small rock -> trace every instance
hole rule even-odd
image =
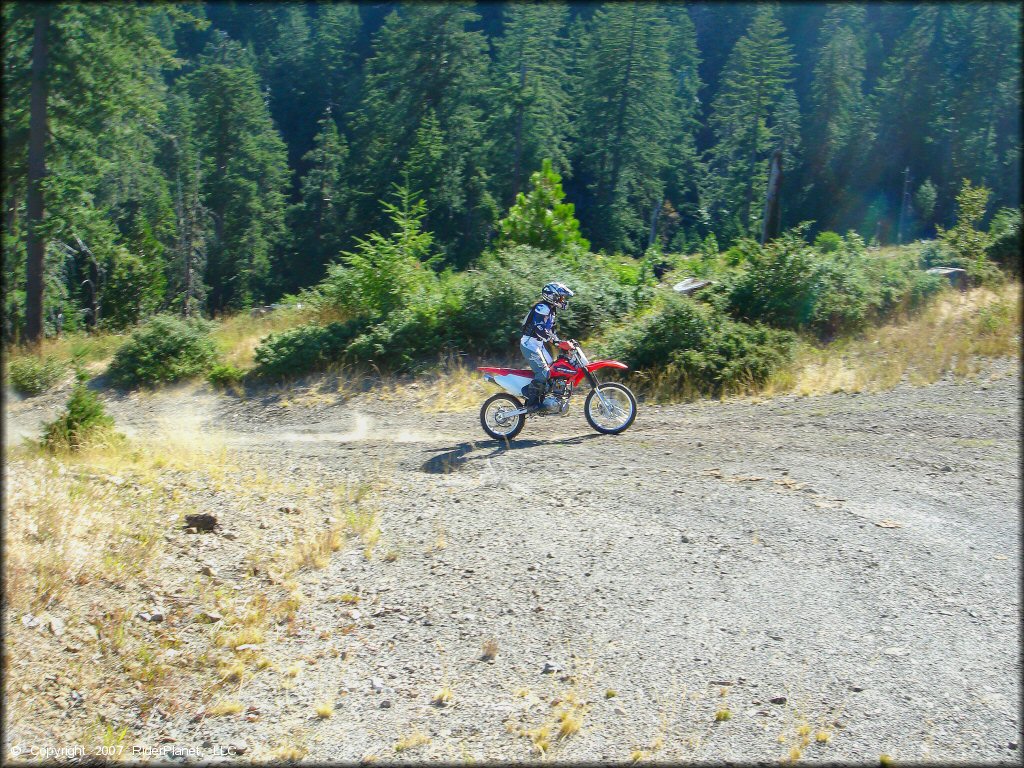
[[[782,705],[787,703],[787,697],[783,696],[778,696],[770,699],[770,703],[778,705]]]
[[[390,700],[385,699],[381,701],[379,707],[382,709],[387,709],[391,708],[392,705]]]
[[[558,671],[561,671],[561,668],[553,662],[547,661],[544,665],[542,669],[542,674],[551,674]]]
[[[219,612],[213,611],[200,611],[196,616],[197,620],[206,623],[214,623],[222,620],[223,616]]]
[[[164,610],[160,608],[156,608],[150,611],[139,612],[138,617],[147,622],[160,622],[164,621],[166,614]]]
[[[214,531],[218,525],[218,520],[214,515],[206,513],[185,515],[185,524],[187,528],[193,528],[197,531]]]
[[[347,612],[349,618],[353,620],[358,620],[361,616],[361,612],[357,609],[351,609]]]
[[[904,656],[908,654],[907,650],[901,647],[890,647],[883,650],[883,653],[888,656],[898,657],[899,656]]]
[[[952,472],[953,470],[954,469],[950,466],[948,465],[944,465],[940,467],[940,471],[943,472]]]
[[[854,692],[861,692],[865,690],[863,686],[857,685],[850,685],[850,690]]]
[[[65,633],[65,623],[62,619],[55,617],[50,617],[47,623],[47,626],[50,632],[55,636],[59,637]]]
[[[1012,740],[1007,743],[1007,748],[1011,750],[1017,750],[1019,746],[1019,745],[1018,741],[1014,740]]]
[[[21,620],[22,625],[27,628],[31,628],[35,627],[40,623],[37,617],[30,613],[26,613]]]
[[[613,708],[614,713],[620,716],[625,716],[626,712],[624,708],[618,705]]]
[[[376,692],[379,692],[383,690],[385,684],[383,679],[378,677],[372,677],[371,680],[371,689]]]
[[[247,742],[242,741],[234,741],[229,743],[228,750],[230,754],[239,755],[245,754],[248,748]]]
[[[243,644],[235,647],[235,651],[246,651],[259,649],[261,646],[261,644]]]
[[[261,520],[258,525],[259,530],[260,529],[268,529],[271,527],[269,523],[265,520]]]
[[[691,539],[685,534],[682,534],[680,539],[681,543],[691,543]]]
[[[205,564],[199,568],[199,574],[201,575],[208,576],[212,577],[217,575],[216,571],[210,564]]]
[[[236,540],[238,537],[237,533],[230,531],[225,531],[222,535],[224,539],[232,540]]]

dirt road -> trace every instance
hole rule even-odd
[[[802,759],[875,762],[883,752],[898,760],[1019,761],[1020,393],[1015,361],[995,379],[865,394],[641,408],[635,425],[621,437],[598,437],[575,407],[568,416],[532,421],[510,448],[484,438],[475,413],[431,414],[369,396],[304,409],[209,395],[191,416],[228,437],[230,446],[274,470],[327,486],[358,477],[386,478],[381,497],[381,541],[370,561],[358,550],[341,552],[327,568],[304,575],[300,628],[267,644],[277,663],[302,666],[287,688],[276,675],[256,675],[239,694],[260,719],[212,718],[179,727],[177,744],[242,745],[244,759],[257,758],[289,740],[300,744],[310,760],[533,759],[539,743],[557,760],[679,760],[775,761],[797,750]],[[141,409],[128,400],[110,404],[122,427],[144,429],[160,399]],[[358,609],[327,599],[341,592],[361,595]],[[336,706],[332,718],[316,719],[312,706],[326,700]],[[354,624],[353,632],[324,641],[319,631]],[[324,642],[341,643],[341,655],[316,657]],[[482,642],[496,640],[496,658],[481,661]],[[430,703],[443,688],[452,696],[446,707]],[[14,414],[15,431],[35,417]],[[263,535],[253,524],[242,536]]]

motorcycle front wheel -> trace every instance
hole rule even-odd
[[[525,416],[521,414],[509,415],[522,407],[521,402],[511,395],[505,393],[501,393],[491,397],[482,405],[480,413],[480,420],[483,430],[492,438],[498,440],[510,440],[519,434],[525,425]]]
[[[590,425],[597,431],[603,434],[620,434],[630,427],[635,419],[637,411],[637,405],[635,397],[627,387],[617,382],[608,382],[600,384],[587,395],[584,406],[585,417]],[[598,389],[602,397],[597,397]]]

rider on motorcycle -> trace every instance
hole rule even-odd
[[[569,298],[574,296],[574,292],[561,282],[554,282],[546,284],[542,290],[542,300],[534,305],[524,320],[522,328],[521,350],[534,374],[534,379],[522,390],[526,398],[525,407],[532,409],[538,408],[542,402],[549,377],[549,367],[553,359],[544,344],[558,342],[554,329],[556,311],[567,307]]]

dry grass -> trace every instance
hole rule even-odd
[[[89,659],[68,669],[76,689],[90,692],[85,707],[124,710],[129,744],[154,708],[175,717],[191,713],[230,686],[236,688],[272,664],[255,646],[273,642],[288,628],[303,600],[300,585],[279,575],[268,584],[265,566],[233,591],[196,577],[196,562],[175,558],[165,568],[165,535],[181,528],[184,513],[207,510],[212,494],[229,509],[264,509],[279,497],[310,511],[280,520],[305,550],[298,568],[320,566],[322,556],[340,546],[339,527],[349,536],[347,523],[307,537],[300,535],[315,529],[312,499],[323,500],[323,490],[246,465],[197,419],[185,414],[115,447],[54,456],[29,445],[7,451],[5,499],[7,505],[5,587],[5,621],[16,630],[5,635],[4,655],[36,661],[10,669],[9,722],[56,728],[62,712],[48,705],[53,694],[38,688],[38,678],[55,663]],[[149,592],[162,594],[170,611],[168,621],[148,623],[135,617]],[[370,496],[370,485],[334,489],[337,504],[358,506]],[[31,630],[20,625],[26,613],[63,620],[67,630],[62,638],[48,626]],[[179,604],[192,600],[223,617],[217,622],[188,621]],[[59,724],[71,738],[99,741],[92,719]],[[258,539],[251,561],[275,565],[282,556],[276,545]],[[356,528],[371,533],[376,518],[363,507],[355,517]],[[185,576],[185,593],[166,593],[176,577]],[[212,714],[231,714],[230,701],[214,701]],[[62,655],[66,642],[81,646],[79,657]]]
[[[429,736],[417,730],[407,735],[394,744],[395,751],[400,753],[414,748],[423,745],[430,743],[431,739]]]
[[[481,660],[488,661],[493,660],[497,656],[499,649],[499,644],[496,638],[491,637],[483,641],[482,646]]]
[[[159,515],[162,489],[149,478],[128,479],[87,463],[41,456],[8,460],[6,478],[7,523],[5,533],[7,561],[5,570],[6,594],[11,610],[43,609],[64,601],[70,592],[101,578],[120,583],[139,574],[161,550]]]
[[[1019,356],[1021,317],[1021,286],[1014,281],[996,289],[979,288],[963,293],[948,291],[917,316],[870,330],[861,337],[838,341],[821,349],[805,343],[792,368],[775,376],[761,392],[766,396],[788,392],[806,396],[833,392],[878,391],[890,389],[904,380],[917,386],[932,383],[950,373],[959,378],[975,377],[983,370],[986,359]]]
[[[327,719],[333,716],[334,712],[334,706],[329,702],[320,702],[315,707],[316,716],[320,719]]]
[[[215,717],[238,714],[242,712],[244,708],[240,702],[233,700],[223,700],[213,705],[206,710],[206,715]]]
[[[218,323],[213,335],[219,346],[226,362],[241,368],[251,367],[254,361],[254,352],[260,341],[266,336],[271,333],[284,331],[317,319],[316,315],[308,309],[299,310],[289,307],[285,307],[261,316],[254,316],[249,312],[242,312],[226,317]]]
[[[494,386],[486,382],[479,371],[459,365],[451,365],[419,381],[417,399],[424,410],[429,413],[460,412],[477,409],[487,397],[499,391]]]
[[[92,334],[78,332],[65,334],[58,338],[45,338],[36,350],[14,345],[5,345],[4,354],[5,360],[14,360],[26,355],[39,354],[45,357],[53,357],[64,362],[70,362],[77,359],[83,363],[87,369],[97,372],[103,369],[117,350],[128,338],[127,334],[118,334],[103,332]]]
[[[453,698],[453,693],[451,687],[443,687],[434,693],[431,699],[432,704],[442,707],[446,706],[452,702]]]

